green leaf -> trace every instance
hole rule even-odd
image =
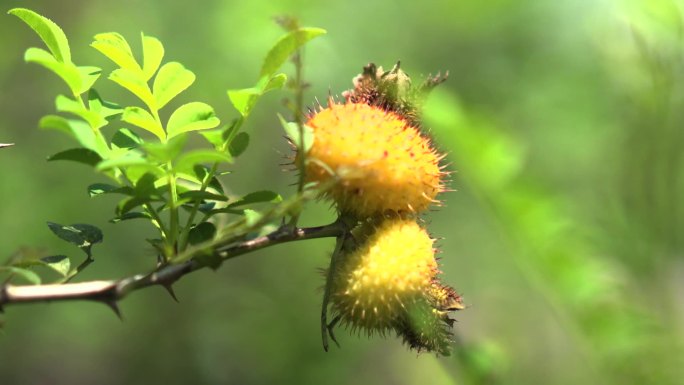
[[[161,163],[165,163],[177,158],[183,150],[184,146],[187,141],[187,135],[180,135],[171,139],[167,142],[157,143],[145,143],[142,147],[150,156]]]
[[[60,131],[69,135],[73,135],[73,133],[70,124],[67,119],[61,116],[57,115],[47,115],[40,119],[39,124],[39,128],[44,129],[50,129]]]
[[[195,75],[184,67],[181,63],[175,62],[170,62],[163,65],[155,78],[153,86],[153,95],[157,102],[157,108],[160,109],[176,96],[195,82]]]
[[[70,268],[70,262],[69,258],[64,255],[54,255],[50,256],[44,257],[40,259],[43,265],[48,267],[55,271],[63,277],[65,277],[69,274]]]
[[[39,127],[43,129],[52,129],[67,133],[72,136],[84,147],[93,150],[97,150],[97,140],[94,131],[87,123],[80,120],[70,120],[60,116],[54,115],[48,115],[39,120]]]
[[[102,183],[96,183],[88,186],[87,190],[90,197],[92,197],[103,194],[116,193],[127,195],[134,195],[134,190],[129,186],[116,186],[108,184]]]
[[[223,264],[223,259],[216,253],[207,252],[196,256],[192,259],[199,264],[199,266],[212,268],[212,270],[216,270]]]
[[[64,63],[71,63],[71,56],[68,41],[63,31],[59,26],[49,19],[42,16],[28,9],[20,8],[14,8],[7,13],[17,16],[36,32],[57,60]]]
[[[102,100],[98,92],[94,89],[90,89],[88,93],[88,109],[92,112],[98,115],[103,119],[107,121],[112,120],[116,116],[121,115],[124,109],[113,103]]]
[[[102,33],[95,35],[94,40],[90,45],[116,64],[121,68],[136,73],[142,74],[142,69],[133,56],[130,46],[122,35],[114,32]]]
[[[186,132],[202,130],[214,128],[220,124],[220,120],[216,117],[213,108],[207,104],[199,102],[191,102],[183,105],[176,109],[170,117],[167,124],[167,129],[168,137],[171,138],[181,133]]]
[[[129,197],[131,198],[126,198],[120,201],[117,206],[115,212],[116,210],[117,217],[112,220],[112,221],[117,218],[122,218],[133,209],[144,204],[148,203],[152,200],[147,197]]]
[[[269,91],[273,90],[282,89],[286,83],[287,81],[287,77],[285,74],[281,73],[270,78],[268,82],[263,89],[263,93],[269,92]]]
[[[108,193],[113,191],[117,189],[118,188],[117,186],[101,183],[96,183],[88,186],[87,190],[90,197],[93,197],[102,194]]]
[[[233,90],[228,90],[228,96],[230,100],[233,105],[243,117],[247,117],[250,113],[262,93],[262,89],[258,88],[247,88],[243,89]]]
[[[229,199],[222,195],[214,194],[206,191],[202,191],[196,190],[198,191],[189,191],[179,194],[179,197],[184,198],[190,199],[192,201],[212,200],[213,201],[226,201]]]
[[[166,140],[166,135],[160,123],[145,109],[138,107],[126,107],[122,115],[121,120],[146,130],[157,136],[161,140]]]
[[[114,134],[111,141],[112,145],[122,149],[131,149],[136,148],[143,144],[144,142],[141,137],[134,132],[127,128],[121,128]]]
[[[236,157],[240,155],[245,151],[248,146],[250,138],[246,132],[239,132],[231,142],[228,149],[232,157]]]
[[[161,42],[157,39],[153,37],[144,35],[141,32],[143,53],[143,70],[146,80],[148,80],[152,78],[160,66],[164,53],[164,48]]]
[[[276,203],[282,201],[282,197],[278,194],[272,191],[263,190],[250,193],[241,198],[237,201],[232,203],[227,206],[228,208],[233,209],[237,207],[251,204],[269,202]]]
[[[307,125],[303,125],[303,138],[300,138],[300,133],[299,126],[294,122],[288,122],[279,114],[278,116],[282,126],[284,129],[287,135],[292,142],[298,149],[302,147],[305,153],[309,151],[315,139],[314,136],[313,129]],[[302,140],[303,142],[303,147],[302,144]]]
[[[50,53],[40,48],[30,48],[25,51],[24,57],[24,61],[38,64],[46,68],[59,76],[67,85],[75,96],[81,94],[82,81],[80,72],[76,66],[69,62],[65,63],[58,60]]]
[[[263,63],[260,74],[261,78],[266,77],[271,78],[287,59],[299,48],[307,42],[316,37],[326,33],[325,29],[315,28],[301,28],[286,34],[280,38],[268,53]]]
[[[216,227],[210,222],[202,222],[196,226],[191,229],[188,234],[188,242],[192,245],[199,244],[213,239],[216,233]]]
[[[231,163],[232,159],[230,156],[224,153],[213,150],[194,150],[181,155],[178,159],[175,165],[175,169],[180,172],[186,172],[191,173],[195,165],[204,163],[207,164],[225,162]]]
[[[24,279],[30,283],[34,285],[38,285],[42,282],[40,276],[31,270],[17,267],[9,266],[0,266],[0,272],[6,271],[12,274],[20,276]]]
[[[147,172],[151,172],[158,176],[163,176],[166,172],[155,164],[138,154],[129,153],[118,158],[104,160],[97,164],[96,168],[98,171],[102,171],[120,168],[127,168],[136,167]],[[129,178],[135,179],[130,174]]]
[[[84,148],[75,148],[60,152],[51,156],[46,160],[50,161],[63,160],[67,160],[85,164],[87,165],[94,166],[98,164],[102,159],[99,154],[92,150]]]
[[[224,142],[223,133],[224,135],[224,128],[213,130],[206,130],[199,133],[201,135],[211,144],[217,149],[221,148]]]
[[[63,225],[51,222],[47,222],[48,226],[53,233],[61,239],[75,245],[81,249],[90,257],[92,256],[90,250],[93,244],[101,243],[103,239],[103,235],[101,230],[95,226],[87,224],[81,224]]]
[[[155,186],[155,182],[157,181],[158,177],[152,173],[146,173],[136,182],[135,187],[135,196],[142,198],[146,198],[159,197],[159,194]]]
[[[209,170],[207,166],[201,165],[196,165],[193,167],[194,175],[196,176],[198,183],[204,183],[209,175]],[[221,194],[225,194],[224,193],[223,187],[215,176],[209,181],[208,186],[221,193]]]
[[[158,107],[155,98],[150,90],[148,85],[142,74],[143,73],[138,73],[125,69],[116,69],[109,75],[109,79],[131,92],[147,105],[150,110],[156,110]]]
[[[63,95],[58,95],[55,102],[57,111],[62,112],[70,113],[84,119],[92,128],[97,129],[103,127],[108,123],[107,120],[102,117],[97,113],[91,111],[86,108],[79,102]]]
[[[91,89],[94,84],[100,76],[102,72],[101,68],[92,66],[78,66],[77,69],[80,75],[81,81],[81,86],[79,90],[79,95]]]
[[[249,209],[245,209],[243,213],[244,213],[245,218],[246,222],[246,225],[250,227],[255,225],[263,216],[264,215],[259,212],[254,210]]]
[[[127,220],[136,219],[151,219],[151,217],[148,213],[142,212],[127,212],[110,220],[111,223],[116,223]]]

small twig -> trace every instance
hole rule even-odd
[[[89,254],[84,261],[79,264],[69,277],[63,282],[67,283],[71,281],[71,280],[79,274],[92,263],[94,262],[94,260]]]
[[[117,302],[122,299],[131,292],[151,286],[160,285],[168,289],[179,279],[187,274],[205,267],[196,260],[192,259],[183,263],[174,265],[164,265],[152,273],[137,275],[117,280],[105,280],[76,283],[23,286],[11,285],[0,286],[0,312],[5,305],[27,303],[80,300],[87,300],[101,302],[112,308],[119,316]],[[328,237],[336,237],[348,231],[347,226],[340,220],[326,226],[303,228],[282,227],[269,234],[216,249],[215,254],[224,261],[245,254],[274,245],[295,241]]]

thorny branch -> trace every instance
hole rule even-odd
[[[103,280],[78,283],[53,284],[29,286],[5,285],[0,287],[0,313],[5,305],[27,303],[76,300],[87,300],[100,302],[109,306],[120,318],[121,316],[117,303],[131,292],[148,287],[158,285],[167,289],[172,296],[176,298],[171,286],[182,277],[207,266],[194,259],[178,264],[167,264],[148,274],[141,274],[117,280]],[[346,225],[341,221],[337,221],[328,225],[318,227],[302,228],[283,226],[269,234],[251,239],[216,248],[213,252],[214,256],[223,261],[248,253],[271,246],[294,241],[328,237],[335,237],[347,231]]]

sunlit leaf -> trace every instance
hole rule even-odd
[[[97,148],[96,138],[92,128],[86,123],[80,120],[72,120],[56,115],[48,115],[39,120],[39,127],[43,129],[54,129],[68,134],[72,136],[84,147],[95,151]]]
[[[269,92],[269,91],[273,90],[277,90],[283,88],[287,81],[287,77],[285,74],[281,73],[277,74],[270,78],[266,85],[265,85],[263,89],[263,93]]]
[[[109,102],[105,102],[94,88],[91,88],[88,92],[88,109],[92,112],[98,115],[103,119],[108,121],[119,115],[123,114],[123,108]]]
[[[166,135],[160,123],[145,109],[138,107],[126,107],[122,115],[121,120],[146,130],[157,136],[161,140],[165,140]]]
[[[128,154],[117,158],[105,160],[97,164],[96,169],[102,171],[120,168],[129,168],[136,167],[145,172],[151,172],[158,176],[166,175],[164,170],[140,155],[132,154]],[[137,178],[132,177],[129,173],[129,178],[137,180]],[[142,172],[139,176],[143,176]]]
[[[258,88],[244,88],[246,89],[228,90],[228,96],[230,100],[233,105],[243,117],[248,116],[255,104],[258,99],[262,93],[262,89]]]
[[[160,65],[164,54],[164,48],[161,42],[157,39],[153,37],[141,34],[142,38],[143,56],[143,72],[147,81],[153,77]]]
[[[81,86],[78,93],[80,94],[85,92],[92,88],[94,84],[100,76],[102,72],[101,68],[96,67],[92,66],[78,66],[77,69],[80,75],[81,81]]]
[[[119,69],[112,71],[108,78],[129,91],[139,98],[142,101],[152,110],[156,110],[158,107],[155,98],[141,73],[137,73],[126,69]]]
[[[153,86],[153,95],[157,102],[156,108],[160,109],[176,96],[193,84],[195,80],[195,75],[184,67],[181,63],[175,62],[170,62],[163,65],[155,78]]]
[[[264,77],[271,78],[287,59],[300,47],[310,40],[318,36],[325,34],[325,30],[318,28],[300,28],[285,35],[278,40],[268,53],[263,63],[260,73],[260,77]]]
[[[52,21],[28,9],[20,8],[14,8],[7,13],[17,16],[36,32],[57,60],[66,63],[71,63],[71,57],[69,45],[66,36],[60,27]]]
[[[150,156],[161,163],[165,163],[178,157],[181,153],[187,141],[187,135],[178,135],[166,142],[158,143],[145,143],[142,147]]]
[[[256,224],[263,216],[263,214],[255,210],[247,209],[246,208],[243,212],[245,217],[247,227],[248,226],[252,226]]]
[[[223,137],[224,129],[217,129],[213,130],[205,130],[199,133],[201,135],[211,144],[217,149],[222,146],[224,141]]]
[[[213,150],[194,150],[181,155],[178,159],[175,165],[176,170],[183,172],[192,172],[194,166],[198,164],[206,164],[226,162],[232,162],[232,158],[228,155],[224,153]]]
[[[42,282],[40,276],[31,270],[12,266],[0,266],[0,272],[4,271],[21,277],[30,283],[34,285],[38,285]]]
[[[171,138],[181,133],[186,132],[209,129],[216,127],[220,124],[220,120],[215,115],[213,108],[205,103],[197,102],[191,102],[183,105],[176,109],[170,117],[167,126],[168,137]]]
[[[315,140],[313,130],[311,127],[304,125],[302,127],[303,135],[303,139],[300,135],[300,130],[298,124],[294,122],[288,122],[280,115],[278,115],[280,121],[282,126],[286,132],[287,135],[292,142],[298,149],[302,148],[305,153],[309,151]]]
[[[70,113],[84,119],[92,128],[97,129],[103,127],[108,123],[107,120],[96,113],[87,109],[83,104],[77,101],[63,95],[58,95],[55,102],[57,111]]]
[[[54,255],[41,258],[40,261],[46,266],[55,271],[62,276],[65,277],[69,274],[70,268],[71,266],[69,258],[64,255]]]
[[[40,48],[30,48],[25,51],[24,59],[26,62],[30,62],[38,64],[48,69],[59,76],[67,85],[71,89],[72,94],[77,95],[81,93],[82,85],[81,75],[77,67],[69,62],[62,62],[58,60],[50,53]]]
[[[94,40],[90,45],[111,60],[121,68],[136,73],[142,73],[142,70],[133,55],[129,45],[123,36],[115,32],[111,32],[107,33],[102,33],[95,35]]]

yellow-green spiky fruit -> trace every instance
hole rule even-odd
[[[406,316],[406,310],[418,301],[423,301],[430,292],[433,279],[439,271],[434,255],[433,240],[414,220],[395,218],[382,221],[372,230],[364,230],[365,234],[356,235],[363,238],[358,246],[340,257],[340,261],[332,275],[331,301],[334,312],[341,322],[359,330],[364,330],[370,333],[375,331],[382,332],[396,328]]]
[[[429,140],[399,115],[376,106],[360,103],[333,104],[311,116],[306,124],[314,131],[314,141],[308,153],[306,176],[308,181],[326,182],[339,177],[339,182],[326,193],[337,203],[339,211],[362,218],[389,211],[412,214],[424,211],[434,202],[437,194],[443,190],[442,178],[444,174],[440,168],[439,162],[442,157],[433,149]]]

